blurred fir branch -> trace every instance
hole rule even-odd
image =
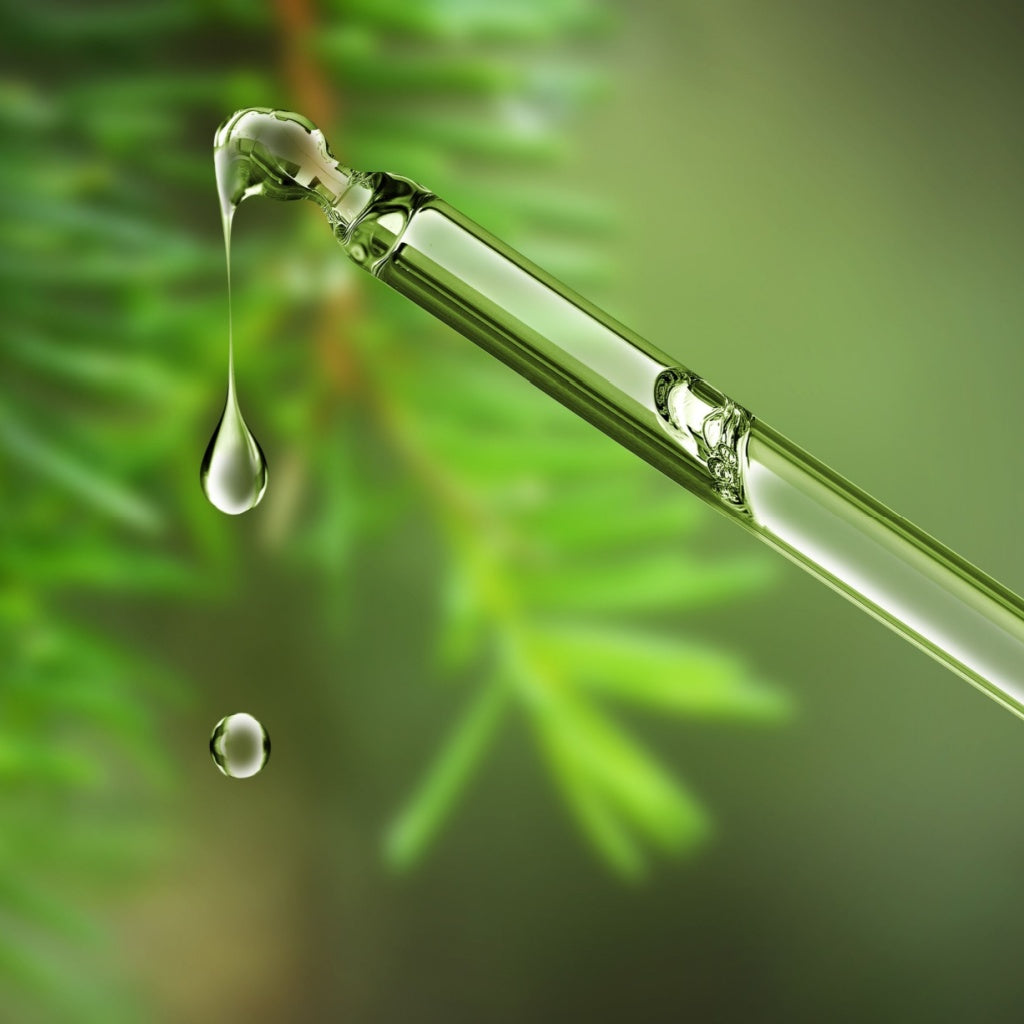
[[[74,603],[112,592],[150,599],[229,597],[233,553],[197,495],[197,464],[225,370],[225,294],[208,140],[217,121],[240,105],[292,106],[320,122],[357,166],[387,168],[422,180],[558,274],[585,288],[611,278],[614,266],[599,250],[614,238],[615,212],[598,201],[549,186],[544,172],[567,158],[572,118],[608,86],[577,54],[577,44],[609,29],[605,9],[593,0],[328,0],[314,13],[302,2],[65,6],[5,1],[0,24],[9,55],[0,78],[0,260],[5,318],[0,344],[0,648],[6,653],[0,691],[0,915],[10,924],[0,945],[0,971],[20,1020],[42,1005],[49,1019],[113,1021],[110,973],[73,950],[93,941],[89,912],[75,908],[78,879],[141,864],[159,847],[159,800],[171,775],[159,738],[159,714],[187,690],[121,636],[103,638],[75,623]],[[682,782],[627,732],[614,705],[700,719],[779,720],[787,703],[732,656],[674,636],[652,636],[635,616],[735,600],[767,580],[760,560],[700,560],[694,542],[703,512],[585,424],[349,269],[320,224],[296,217],[294,246],[250,239],[236,246],[235,336],[244,340],[243,405],[265,411],[255,433],[287,440],[274,458],[274,499],[263,512],[266,538],[343,594],[358,541],[406,514],[393,478],[366,472],[366,423],[400,459],[438,525],[450,558],[440,586],[435,675],[468,682],[465,709],[387,833],[387,859],[401,869],[416,863],[436,838],[503,725],[517,712],[528,724],[567,806],[598,854],[625,878],[643,873],[650,850],[683,853],[707,831],[707,815]],[[279,344],[296,309],[324,308],[311,353]]]
[[[437,648],[438,673],[476,680],[464,711],[388,832],[385,852],[393,865],[406,869],[422,857],[478,768],[501,724],[515,708],[526,717],[567,804],[596,851],[621,875],[634,878],[645,871],[647,845],[675,855],[691,847],[706,830],[706,815],[679,780],[626,733],[605,702],[627,702],[661,714],[776,722],[788,712],[781,693],[752,679],[738,659],[673,637],[652,636],[625,616],[725,603],[766,583],[769,569],[760,558],[701,561],[685,545],[704,513],[629,455],[503,369],[427,323],[424,315],[368,288],[362,298],[371,332],[350,331],[372,412],[418,482],[448,541],[450,561],[442,596]],[[609,279],[613,267],[593,243],[613,238],[614,212],[600,203],[547,186],[542,169],[563,163],[570,147],[565,123],[606,89],[594,70],[546,50],[542,68],[533,45],[540,38],[568,47],[607,23],[594,3],[482,5],[364,5],[338,0],[344,27],[317,33],[314,47],[325,92],[341,90],[347,114],[340,134],[356,166],[390,166],[422,180],[560,276],[583,285]],[[410,347],[404,337],[434,332],[433,344]],[[507,186],[509,166],[517,168],[516,185]],[[384,329],[388,321],[405,326],[404,332]]]

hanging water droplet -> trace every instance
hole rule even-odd
[[[209,501],[219,510],[230,515],[238,515],[256,506],[261,500],[267,485],[267,465],[262,450],[243,419],[235,390],[233,332],[231,308],[231,272],[230,245],[231,227],[235,209],[244,196],[232,198],[229,182],[225,176],[228,172],[227,165],[218,158],[216,164],[224,233],[228,294],[228,388],[224,410],[204,454],[200,469],[200,484]]]
[[[270,739],[262,724],[254,717],[244,712],[226,716],[219,721],[211,734],[210,743],[211,754],[220,771],[228,777],[242,779],[251,777],[259,773],[266,764],[270,755]]]
[[[209,501],[222,512],[231,515],[238,515],[256,506],[265,492],[268,477],[266,460],[258,443],[245,423],[238,405],[233,386],[229,386],[228,396],[224,411],[208,445],[201,464],[200,475],[201,486]]]

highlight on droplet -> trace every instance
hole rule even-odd
[[[214,761],[221,773],[228,777],[239,779],[250,778],[261,771],[269,759],[271,749],[269,735],[259,721],[249,713],[239,712],[222,718],[215,726],[210,738],[210,750]]]

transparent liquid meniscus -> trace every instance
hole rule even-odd
[[[334,235],[352,261],[519,372],[531,382],[1003,704],[1024,718],[1024,601],[826,467],[695,374],[687,370],[428,191],[400,175],[354,172],[335,161],[321,132],[304,117],[286,112],[252,108],[235,113],[214,137],[218,185],[225,209],[257,195],[286,200],[308,198],[322,206]]]

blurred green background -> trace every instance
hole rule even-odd
[[[224,400],[227,308],[210,144],[215,124],[240,105],[290,106],[320,122],[341,159],[418,178],[877,496],[1018,591],[1024,586],[1024,552],[1014,536],[1024,495],[1012,440],[1021,374],[1024,127],[1019,13],[1011,6],[910,2],[882,6],[423,0],[221,3],[14,5],[2,9],[0,285],[0,1019],[16,1021],[915,1021],[1018,1021],[1023,990],[1015,949],[1024,934],[1024,731],[1017,720],[562,411],[493,362],[348,266],[313,208],[251,202],[237,215],[234,240],[236,353],[241,406],[270,463],[269,495],[254,513],[230,520],[205,504],[197,465]],[[205,749],[214,722],[239,709],[258,716],[274,742],[269,768],[248,783],[223,779]]]

